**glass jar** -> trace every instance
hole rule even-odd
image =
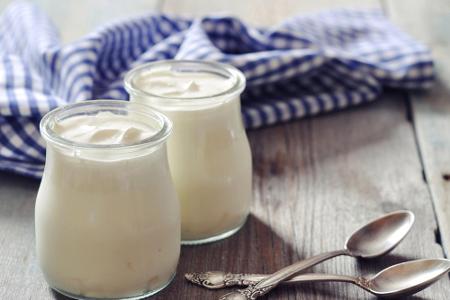
[[[170,169],[181,205],[181,228],[182,244],[197,244],[215,241],[232,235],[242,227],[249,213],[252,196],[252,164],[250,148],[242,120],[240,106],[240,95],[245,87],[245,78],[241,72],[232,66],[212,62],[168,60],[145,64],[130,71],[125,78],[125,87],[130,95],[130,101],[137,103],[144,103],[161,111],[173,121],[173,133],[168,141],[168,156]],[[161,81],[154,85],[170,91],[174,84],[173,80],[181,76],[194,79],[186,84],[195,91],[203,89],[211,93],[200,96],[167,94],[163,95],[157,91],[152,91],[152,84],[141,83],[161,73]],[[200,82],[195,82],[196,77],[215,79],[211,85],[222,78],[228,85],[222,90],[209,86],[202,87]]]
[[[166,140],[171,132],[171,122],[162,114],[145,105],[115,100],[94,100],[66,106],[49,112],[41,121],[41,133],[47,143],[46,164],[36,202],[35,221],[37,256],[41,268],[49,285],[61,293],[77,299],[104,298],[118,298],[141,299],[159,291],[169,284],[175,273],[180,251],[180,228],[179,205],[169,171],[166,150]],[[142,121],[152,129],[152,135],[135,144],[88,144],[78,143],[63,137],[54,130],[60,122],[83,116],[96,116],[100,113],[107,113],[115,120],[118,116]]]

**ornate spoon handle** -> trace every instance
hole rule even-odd
[[[301,271],[333,257],[349,254],[347,250],[339,250],[318,255],[298,262],[284,268],[272,274],[253,285],[250,285],[245,289],[229,293],[219,298],[220,300],[243,299],[250,299],[252,300],[267,293],[274,288],[281,282],[293,276]]]
[[[235,286],[244,286],[253,285],[271,275],[269,274],[240,274],[226,273],[219,271],[211,271],[213,272],[197,273],[189,273],[185,274],[186,279],[193,283],[209,289],[217,289]],[[325,274],[313,273],[306,274],[301,274],[281,282],[280,284],[290,284],[306,282],[323,282],[327,281],[346,282],[354,282],[355,278],[346,276]]]

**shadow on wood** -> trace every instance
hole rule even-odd
[[[361,275],[370,276],[369,274],[375,274],[384,269],[393,265],[405,262],[411,260],[418,259],[418,257],[409,257],[400,255],[392,254],[388,254],[381,257],[369,259],[358,259],[357,262],[356,267],[359,272],[361,272]]]
[[[271,273],[284,266],[290,264],[290,260],[295,256],[291,247],[268,226],[254,215],[250,215],[244,227],[235,235],[227,239],[215,243],[196,246],[183,246],[178,272],[173,284],[154,298],[159,299],[215,299],[224,293],[224,290],[214,291],[208,290],[191,284],[184,279],[184,273],[189,272],[202,272],[216,270],[237,273]]]

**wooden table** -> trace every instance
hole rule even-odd
[[[342,274],[372,274],[391,264],[415,258],[432,257],[443,257],[450,245],[450,75],[449,43],[450,7],[444,0],[434,1],[387,0],[383,1],[319,0],[309,2],[294,0],[270,1],[210,1],[206,0],[178,1],[133,0],[112,2],[104,0],[92,1],[64,1],[38,0],[63,30],[63,36],[66,41],[79,36],[106,19],[149,10],[199,15],[215,11],[228,11],[258,25],[271,25],[290,15],[321,8],[355,3],[359,6],[379,6],[398,24],[432,46],[436,60],[439,80],[431,92],[409,94],[401,91],[388,91],[374,103],[340,112],[249,132],[254,160],[254,198],[251,217],[243,229],[232,238],[209,245],[183,248],[177,276],[173,284],[153,299],[213,299],[223,293],[201,289],[185,282],[181,274],[188,271],[225,270],[233,272],[269,273],[305,257],[342,247],[348,234],[367,221],[384,213],[399,209],[410,209],[416,214],[417,220],[412,232],[392,254],[376,260],[360,262],[348,257],[335,258],[316,267],[312,271]],[[0,299],[67,299],[49,290],[37,265],[34,248],[34,201],[39,181],[4,173],[0,173]],[[267,297],[271,299],[371,299],[368,293],[347,284],[338,283],[320,284],[305,284],[289,288],[279,288]],[[409,299],[450,299],[450,282],[447,276],[432,287]]]

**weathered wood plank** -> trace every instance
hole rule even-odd
[[[432,195],[438,220],[442,243],[448,255],[450,250],[450,55],[450,36],[448,32],[450,24],[450,3],[446,1],[399,1],[388,1],[386,7],[393,20],[406,30],[419,39],[431,46],[436,64],[437,82],[435,86],[430,92],[418,93],[411,93],[410,97],[413,118],[426,176]]]
[[[418,217],[414,230],[394,254],[373,263],[359,263],[350,258],[338,258],[316,267],[315,271],[344,274],[364,274],[373,273],[395,262],[418,257],[442,257],[442,248],[434,241],[435,220],[427,187],[421,177],[421,166],[416,151],[412,128],[406,120],[404,103],[399,95],[389,95],[378,103],[348,111],[303,121],[250,132],[255,167],[254,200],[251,219],[243,231],[231,239],[220,243],[199,248],[184,248],[179,272],[191,271],[224,270],[235,272],[272,272],[299,259],[322,252],[341,248],[347,235],[364,222],[383,213],[398,209],[411,209]],[[342,284],[322,284],[280,289],[269,296],[270,299],[369,299],[368,294],[354,287]],[[174,284],[157,299],[171,299],[181,295],[194,299],[207,299],[216,297],[221,292],[212,292],[188,285],[179,276]],[[446,299],[450,291],[447,279],[419,296],[428,299]]]
[[[245,1],[238,0],[220,1],[199,0],[191,1],[164,0],[161,11],[195,17],[213,13],[225,13],[237,16],[249,23],[254,25],[265,26],[274,25],[288,17],[301,13],[316,11],[322,9],[346,6],[355,7],[380,7],[379,0],[366,0],[362,1],[348,0],[321,0],[309,1],[287,0],[271,1],[273,0]]]
[[[254,198],[250,220],[237,235],[224,241],[209,245],[193,247],[183,247],[178,274],[173,284],[153,299],[212,299],[220,295],[220,291],[207,291],[184,282],[182,274],[187,271],[226,270],[234,272],[272,272],[299,259],[325,251],[338,249],[342,247],[348,234],[368,220],[386,212],[398,209],[410,209],[417,214],[417,222],[410,235],[392,255],[370,262],[361,262],[345,257],[334,259],[316,267],[314,271],[343,274],[372,274],[391,264],[411,258],[426,257],[442,257],[442,248],[435,242],[434,233],[436,225],[427,188],[421,177],[421,165],[416,152],[412,126],[405,120],[405,104],[399,95],[388,95],[376,103],[338,113],[255,131],[249,132],[254,158]],[[3,173],[0,178],[0,234],[2,259],[0,263],[0,299],[52,299],[56,296],[47,287],[38,268],[34,253],[33,208],[37,183]],[[296,287],[279,289],[270,294],[269,299],[370,299],[369,294],[347,284],[311,284]],[[419,295],[423,299],[447,299],[450,291],[447,278]]]
[[[41,272],[37,264],[34,249],[34,200],[39,182],[35,180],[4,173],[0,173],[0,299],[38,299],[39,295],[47,295],[49,290]]]
[[[123,18],[135,15],[141,15],[147,12],[153,12],[158,11],[163,0],[137,0],[127,1],[124,6],[124,1],[96,0],[66,0],[62,1],[48,0],[30,0],[47,13],[58,29],[61,29],[60,36],[63,43],[71,42],[79,38],[88,33],[97,27],[118,18]],[[0,9],[2,9],[14,0],[0,0]]]

